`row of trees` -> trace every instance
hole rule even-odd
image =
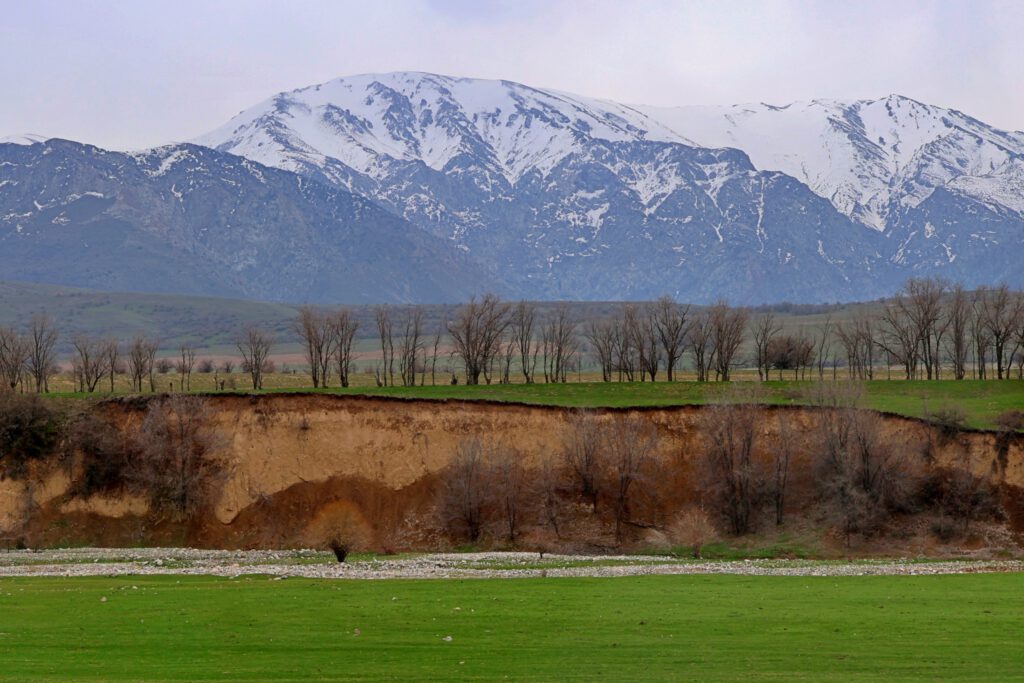
[[[489,294],[456,308],[451,318],[428,328],[422,307],[378,306],[373,317],[378,349],[373,370],[379,386],[437,383],[439,369],[452,384],[459,380],[452,367],[462,366],[466,383],[565,382],[590,358],[604,381],[675,381],[681,368],[690,367],[698,381],[729,381],[736,368],[749,363],[763,380],[791,371],[794,378],[838,376],[840,367],[852,379],[875,379],[881,371],[891,378],[894,368],[907,379],[990,379],[1024,378],[1024,296],[1004,285],[971,291],[935,278],[910,279],[897,296],[839,321],[831,318],[787,332],[775,313],[730,306],[724,302],[699,308],[682,305],[665,296],[653,303],[624,305],[618,315],[581,321],[574,318],[570,304],[545,309],[532,302],[509,303]],[[176,368],[183,392],[191,388],[191,373],[215,371],[212,361],[197,361],[194,344],[180,344],[174,360],[158,356],[159,340],[141,335],[126,343],[77,333],[70,340],[70,363],[77,390],[92,393],[106,383],[114,391],[116,373],[128,374],[133,391],[156,390],[154,373]],[[313,387],[350,386],[354,365],[354,345],[361,326],[351,309],[330,311],[304,306],[295,322]],[[38,314],[22,332],[0,326],[0,387],[48,392],[50,379],[58,370],[57,330],[53,320]],[[250,376],[254,389],[262,389],[275,343],[274,334],[252,325],[236,340],[241,369]],[[230,374],[235,363],[228,361],[220,369]]]

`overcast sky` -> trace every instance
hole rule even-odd
[[[242,109],[279,92],[350,74],[410,70],[507,80],[632,103],[666,105],[765,101],[778,104],[817,97],[847,99],[882,97],[893,92],[961,110],[994,125],[1011,130],[1024,130],[1024,1],[802,1],[688,1],[424,0],[349,1],[137,0],[0,0],[0,137],[24,132],[69,138],[116,149],[131,149],[189,139],[216,127]]]

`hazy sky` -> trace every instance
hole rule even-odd
[[[21,132],[65,137],[116,149],[137,148],[188,139],[213,129],[241,110],[278,92],[357,73],[411,70],[510,80],[626,102],[665,105],[881,97],[893,92],[958,109],[1004,129],[1024,130],[1024,1],[851,2],[782,0],[695,2],[487,0],[330,1],[156,0],[0,0],[0,137]]]

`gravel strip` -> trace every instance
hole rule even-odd
[[[1024,560],[962,560],[940,561],[912,560],[868,560],[855,562],[783,560],[706,561],[630,555],[588,556],[558,555],[517,552],[447,553],[365,560],[339,564],[329,554],[314,550],[260,551],[233,551],[157,548],[137,549],[86,549],[0,552],[0,577],[27,576],[70,576],[208,575],[234,578],[245,575],[265,575],[273,578],[364,579],[447,579],[550,577],[613,577],[646,575],[715,574],[767,576],[846,576],[958,574],[990,572],[1024,572]]]

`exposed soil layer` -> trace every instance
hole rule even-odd
[[[310,394],[273,394],[256,396],[211,395],[212,424],[221,441],[228,474],[213,495],[211,508],[186,524],[153,513],[144,498],[119,493],[83,498],[72,495],[75,464],[54,460],[39,464],[26,480],[0,480],[0,547],[19,539],[32,546],[75,545],[125,546],[158,545],[239,548],[304,547],[324,542],[315,535],[325,515],[340,515],[357,527],[362,546],[380,550],[443,550],[457,541],[445,535],[435,511],[439,478],[451,462],[460,440],[475,435],[515,445],[529,468],[560,454],[571,425],[570,409],[470,401],[435,401]],[[1008,523],[998,526],[1008,534],[1024,532],[1024,440],[1019,435],[1007,437],[988,432],[964,431],[951,437],[919,420],[883,415],[884,440],[929,467],[942,467],[966,459],[974,471],[1000,485]],[[702,446],[700,406],[591,411],[606,422],[635,416],[656,427],[660,440],[657,502],[636,505],[644,523],[631,530],[633,542],[644,543],[678,511],[702,500],[694,461]],[[813,407],[764,408],[758,425],[760,450],[767,453],[778,446],[780,424],[799,443],[809,442],[817,416]],[[558,547],[589,551],[615,546],[607,519],[596,519],[564,492],[571,513]],[[805,448],[795,455],[788,512],[796,516],[809,507],[812,472]],[[95,409],[126,432],[141,423],[148,403],[146,398],[106,401]],[[527,533],[521,544],[550,545],[549,536]]]

